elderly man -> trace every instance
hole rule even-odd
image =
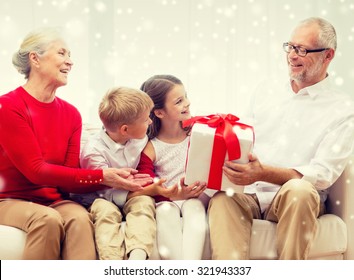
[[[335,54],[336,48],[336,31],[330,23],[320,18],[310,18],[301,22],[294,30],[289,41],[283,44],[288,66],[290,81],[284,86],[278,87],[268,82],[260,86],[253,97],[250,108],[250,115],[253,119],[256,138],[254,153],[249,155],[249,164],[225,163],[224,172],[233,183],[246,186],[244,193],[229,197],[223,192],[217,193],[211,200],[208,211],[213,259],[248,259],[252,223],[253,219],[265,219],[277,223],[277,248],[279,259],[306,259],[317,227],[316,218],[325,212],[324,203],[327,196],[327,190],[341,174],[352,152],[354,136],[354,108],[348,95],[341,94],[332,87],[327,69]]]

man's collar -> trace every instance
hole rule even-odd
[[[316,98],[319,94],[321,94],[324,90],[329,88],[331,83],[330,79],[327,74],[326,78],[317,83],[310,86],[304,88],[300,90],[299,91],[296,95],[297,96],[309,95],[312,99]],[[291,86],[290,87],[291,89]]]

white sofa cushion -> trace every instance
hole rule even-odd
[[[0,259],[3,260],[10,260],[21,259],[25,244],[26,238],[26,233],[23,231],[17,228],[12,227],[3,225],[0,225]]]
[[[345,224],[339,217],[332,214],[327,214],[322,216],[318,220],[319,225],[313,245],[310,249],[309,259],[342,259],[347,247],[347,229]],[[250,254],[250,259],[277,259],[275,234],[276,230],[276,224],[265,220],[254,220],[252,230]],[[20,259],[24,248],[26,236],[25,232],[16,228],[0,225],[0,259]],[[210,241],[207,237],[205,244],[203,259],[210,259]],[[156,243],[151,259],[159,259]]]
[[[346,250],[347,246],[347,229],[345,224],[340,217],[331,214],[322,215],[318,220],[318,229],[312,246],[309,253],[309,259],[339,259],[343,258],[343,254]],[[261,220],[254,220],[252,230],[250,254],[250,259],[277,259],[276,244],[276,240],[275,236],[276,230],[276,224],[269,221]]]

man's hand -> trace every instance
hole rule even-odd
[[[252,184],[257,181],[263,181],[279,185],[282,185],[291,179],[297,179],[302,178],[303,175],[294,169],[288,168],[275,167],[267,165],[262,165],[258,159],[255,154],[249,153],[249,162],[246,164],[242,164],[234,163],[230,161],[225,162],[223,169],[225,174],[230,181],[235,184],[240,185],[247,185]]]
[[[103,170],[103,180],[102,184],[117,189],[124,189],[130,191],[136,191],[141,190],[143,185],[147,183],[152,182],[152,179],[143,174],[137,174],[138,172],[137,170],[130,168],[108,168]]]
[[[249,153],[249,162],[245,164],[235,163],[231,161],[226,161],[223,170],[228,179],[233,183],[239,185],[248,185],[258,181],[262,180],[264,169],[262,165],[259,161],[256,155]]]

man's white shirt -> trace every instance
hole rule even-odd
[[[326,189],[332,185],[342,172],[353,150],[354,136],[354,108],[352,99],[332,87],[330,79],[326,77],[323,81],[294,93],[289,83],[283,86],[266,83],[259,85],[252,99],[247,118],[251,117],[255,132],[255,140],[254,153],[263,164],[279,167],[295,169],[303,175],[303,179],[312,183],[320,193],[321,199],[325,200],[327,196]],[[264,182],[258,182],[245,187],[245,193],[256,193],[263,211],[268,207],[280,186]]]

